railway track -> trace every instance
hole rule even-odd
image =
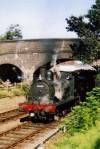
[[[23,116],[27,114],[25,112],[21,112],[17,109],[13,109],[15,110],[11,110],[3,113],[0,113],[0,123],[1,123],[14,119],[21,118],[19,117]]]
[[[0,135],[0,149],[11,149],[27,140],[33,140],[33,139],[35,140],[37,135],[41,133],[42,133],[43,136],[43,132],[47,129],[47,130],[49,129],[53,129],[55,126],[56,128],[58,123],[52,122],[53,123],[46,124],[40,123],[36,124],[30,123],[23,123],[22,125],[18,126],[17,127],[7,131],[1,134]]]

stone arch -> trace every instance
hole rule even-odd
[[[23,73],[19,67],[13,64],[7,63],[3,63],[5,64],[0,64],[0,79],[4,81],[8,80],[12,83],[16,82],[17,83],[22,81],[23,79]]]
[[[40,72],[40,68],[43,67],[47,70],[51,69],[49,68],[53,66],[51,66],[51,61],[49,61],[43,64],[44,65],[39,65],[35,70],[33,74],[33,79],[35,77],[39,77]],[[69,60],[71,59],[68,59],[64,58],[66,59],[58,58],[56,62],[58,64]]]
[[[41,67],[42,68],[46,69],[42,71],[46,71],[49,70],[51,66],[50,67],[51,61],[48,62],[47,62],[42,65],[37,65],[39,66],[35,68],[37,69],[34,70],[33,76],[33,80],[39,77],[40,71]]]

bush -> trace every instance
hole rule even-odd
[[[21,90],[19,91],[22,92],[22,95],[26,95],[29,89],[29,85],[25,83],[20,83],[16,85],[16,89],[17,89]]]
[[[98,81],[100,81],[100,74],[97,74],[96,79]]]
[[[100,88],[98,87],[99,88],[94,88],[92,92],[87,93],[87,96],[86,101],[82,103],[78,106],[74,107],[72,111],[67,118],[65,118],[63,122],[63,126],[61,127],[66,127],[67,131],[71,134],[75,133],[75,132],[87,130],[92,126],[95,125],[96,121],[99,120],[100,120]]]
[[[90,100],[89,101],[89,102],[92,101],[92,103],[94,99],[95,100],[97,101],[95,102],[100,102],[100,87],[95,87],[92,91],[87,93],[87,96],[86,101]],[[93,100],[91,100],[92,98]]]
[[[22,96],[26,95],[29,89],[29,85],[28,85],[24,83],[19,83],[14,86],[7,88],[9,89],[5,88],[0,88],[0,98],[12,97],[17,96]]]
[[[12,97],[14,95],[12,93],[7,91],[8,90],[2,90],[4,89],[0,90],[0,98]]]
[[[15,88],[11,90],[11,91],[14,97],[15,96],[20,96],[24,94],[20,89]]]

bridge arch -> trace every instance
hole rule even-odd
[[[5,64],[0,64],[0,79],[4,81],[8,80],[12,83],[16,82],[17,83],[22,81],[23,77],[23,73],[19,67],[15,65],[8,63],[3,63]]]
[[[49,61],[47,62],[42,65],[38,65],[38,67],[34,70],[33,75],[33,79],[38,78],[40,73],[40,69],[41,67],[45,69],[45,71],[49,70],[52,66],[51,65],[51,61]],[[69,60],[71,59],[63,59],[59,58],[58,60],[57,58],[56,64],[58,64]]]

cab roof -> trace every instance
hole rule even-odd
[[[76,71],[85,70],[85,71],[88,70],[92,71],[96,71],[96,69],[91,66],[87,64],[84,64],[83,62],[75,60],[71,60],[73,61],[66,61],[56,65],[50,69],[53,70],[55,68],[59,70],[59,71],[72,72]]]

